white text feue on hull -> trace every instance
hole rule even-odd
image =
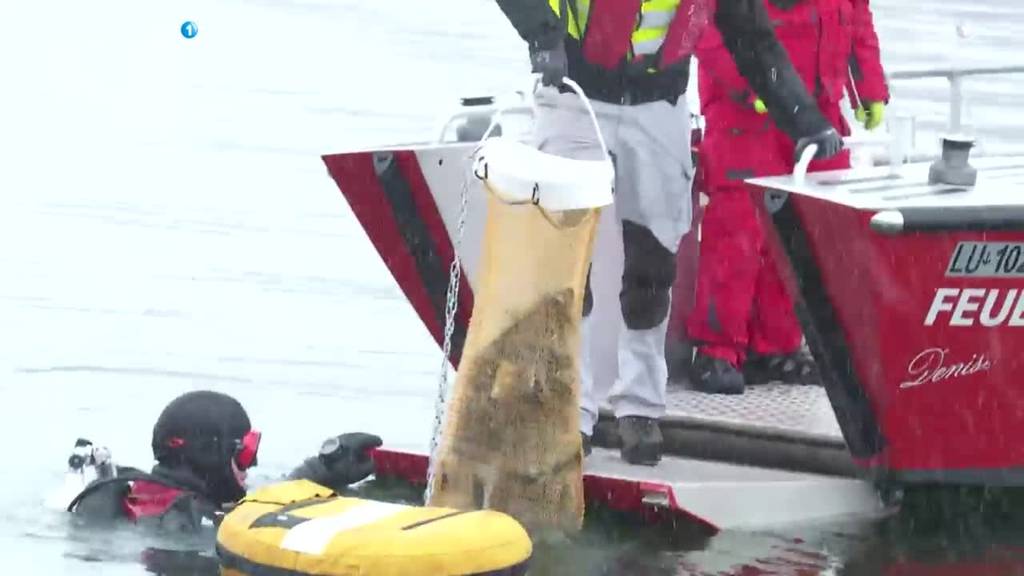
[[[936,292],[924,321],[924,326],[932,326],[937,323],[950,326],[969,327],[973,326],[992,327],[1004,326],[1019,327],[1024,326],[1024,292],[1018,288],[938,288]]]

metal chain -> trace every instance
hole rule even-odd
[[[451,344],[451,338],[454,328],[461,274],[461,260],[460,256],[467,211],[470,177],[474,169],[470,168],[463,173],[463,180],[461,189],[460,208],[457,224],[456,236],[453,243],[454,255],[450,270],[446,306],[446,313],[441,370],[435,407],[435,419],[430,448],[425,501],[429,502],[434,486],[434,477],[439,445],[445,419],[448,396],[448,368]],[[488,127],[467,159],[469,165],[472,166],[474,158],[499,124],[499,120],[507,107],[503,106],[494,112]],[[601,138],[600,132],[597,138]]]
[[[435,466],[439,441],[445,418],[448,393],[448,377],[452,335],[454,330],[461,276],[461,262],[460,253],[467,212],[469,179],[469,170],[464,175],[461,191],[460,208],[457,224],[456,236],[453,243],[454,255],[450,268],[446,302],[443,353],[435,409],[435,420],[430,446],[427,482],[425,493],[425,502],[429,501],[433,490]]]

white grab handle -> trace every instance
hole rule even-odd
[[[890,136],[864,137],[866,136],[846,136],[842,138],[844,149],[852,149],[858,147],[862,147],[885,144],[891,143],[894,139]],[[808,168],[818,150],[817,144],[811,144],[805,149],[794,167],[793,175],[795,180],[802,183],[805,179]]]
[[[793,175],[797,183],[803,183],[805,179],[810,162],[813,160],[818,151],[818,144],[811,144],[804,149],[794,168]]]
[[[568,77],[562,77],[563,83],[570,87],[580,98],[590,117],[602,152],[603,159],[611,165],[612,163],[607,146],[600,129],[596,114],[589,99],[585,94],[581,87],[574,81]],[[477,150],[490,135],[497,125],[500,118],[510,107],[509,104],[501,107],[496,111],[488,128],[478,143]],[[539,88],[541,80],[539,75],[534,85],[534,93]]]
[[[571,88],[580,98],[588,112],[592,121],[603,156],[606,162],[611,163],[608,148],[601,132],[599,123],[597,119],[596,114],[589,99],[587,98],[582,89],[576,82],[565,76],[562,81]]]

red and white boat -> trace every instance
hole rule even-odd
[[[598,447],[584,464],[587,502],[659,517],[669,513],[718,529],[741,529],[885,513],[900,488],[925,483],[1024,485],[1024,371],[1024,201],[1017,187],[1024,184],[1024,157],[972,158],[978,172],[976,185],[928,184],[930,158],[914,160],[905,141],[888,145],[890,165],[753,180],[752,193],[765,195],[782,253],[797,287],[807,340],[823,374],[823,387],[757,386],[738,397],[701,394],[670,383],[669,411],[662,424],[667,454],[657,467],[630,466],[619,459],[609,413],[604,416],[594,436]],[[469,176],[471,153],[497,107],[487,98],[464,100],[465,108],[451,119],[438,142],[323,155],[329,172],[413,308],[440,345],[444,335],[446,293],[459,229],[462,272],[451,357],[456,367],[471,312],[486,200],[479,181]],[[592,284],[597,302],[616,302],[623,255],[613,207],[604,210],[595,248]],[[616,376],[614,347],[621,320],[614,306],[598,305],[594,311],[594,370],[597,387],[608,389]],[[385,449],[376,452],[379,473],[425,483],[428,455]],[[958,129],[959,84],[963,75],[1021,71],[1005,69],[895,73],[892,78],[947,77],[954,90],[951,129]],[[679,321],[687,311],[686,283],[678,283],[669,348],[672,363],[680,350]],[[502,130],[529,134],[529,102],[505,112]],[[680,252],[680,275],[693,273],[696,236]],[[464,198],[467,217],[459,218]]]

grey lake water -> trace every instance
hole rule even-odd
[[[255,482],[279,478],[330,434],[356,430],[377,432],[393,447],[423,449],[429,441],[439,354],[324,170],[320,154],[430,138],[461,95],[507,94],[530,86],[524,47],[492,0],[371,3],[348,0],[96,0],[38,0],[0,3],[0,372],[0,564],[5,574],[216,574],[210,534],[182,540],[124,530],[82,530],[42,501],[61,482],[68,452],[80,435],[107,445],[120,463],[148,466],[150,428],[163,404],[186,389],[213,388],[238,396],[265,435]],[[937,522],[923,505],[924,517],[704,537],[652,534],[617,518],[595,523],[575,545],[539,550],[533,574],[891,574],[1024,574],[1024,541],[1010,505],[993,526],[968,511],[951,513],[957,522]],[[888,69],[1024,64],[1024,5],[1015,0],[874,0],[873,5]],[[1022,76],[968,80],[965,121],[985,152],[1023,149]],[[917,115],[919,145],[930,146],[945,124],[944,81],[896,82],[891,113]],[[178,29],[188,19],[198,25],[198,36],[185,40]]]

